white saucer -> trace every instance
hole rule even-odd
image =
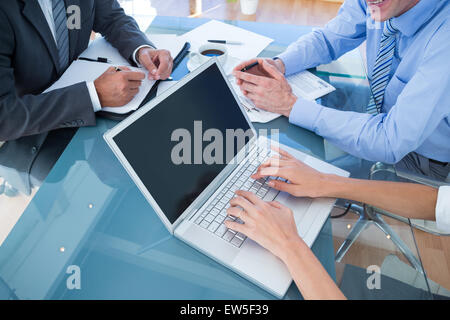
[[[233,57],[228,55],[225,65],[225,66],[222,65],[226,74],[229,75],[232,71],[235,66],[242,62],[240,59]],[[190,58],[187,62],[187,67],[190,72],[194,71],[196,69],[202,65],[194,56],[194,58]]]

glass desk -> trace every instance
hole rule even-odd
[[[97,126],[80,128],[41,187],[30,195],[31,201],[0,248],[0,298],[37,299],[273,299],[273,296],[170,235],[101,137],[105,131],[116,125],[113,121],[98,119]],[[364,231],[339,263],[335,263],[335,252],[351,230],[356,218],[349,214],[342,218],[328,220],[312,248],[328,272],[337,282],[348,298],[431,298],[424,271],[412,268],[402,254],[380,230],[370,227]],[[368,101],[369,89],[360,52],[356,50],[330,66],[321,67],[315,72],[336,87],[337,91],[321,100],[324,105],[347,109],[364,108]],[[255,124],[256,128],[279,129],[280,142],[326,160],[351,171],[353,176],[366,177],[370,163],[349,156],[334,148],[314,133],[289,124],[286,118],[280,118],[267,124]],[[235,25],[276,39],[261,55],[271,57],[283,51],[287,45],[302,35],[311,31],[311,27],[231,21]],[[156,33],[183,34],[208,20],[157,16],[146,32],[150,35]],[[395,222],[390,226],[409,248],[415,257],[420,261],[410,225]],[[185,60],[174,72],[173,77],[178,80],[188,73]],[[292,284],[285,299],[301,299],[298,289]],[[73,276],[80,270],[80,288],[73,288]]]

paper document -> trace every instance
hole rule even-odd
[[[287,79],[292,88],[294,94],[298,97],[313,101],[335,90],[334,87],[308,71],[304,71],[288,77]],[[237,85],[234,77],[230,76],[229,79],[233,87],[249,117],[252,122],[266,123],[275,119],[281,116],[280,114],[274,113],[257,108],[251,100],[243,95],[238,85]]]
[[[270,112],[257,108],[254,104],[249,98],[245,97],[237,84],[234,76],[229,76],[229,79],[232,86],[239,99],[251,122],[266,123],[275,119],[282,115]]]
[[[57,82],[56,82],[43,93],[46,93],[58,89],[70,86],[82,82],[91,82],[95,80],[107,70],[112,65],[105,63],[76,60],[70,66]],[[148,73],[145,69],[129,67],[132,71],[139,71],[146,74],[138,93],[128,104],[122,107],[110,107],[102,108],[103,111],[112,112],[122,114],[137,110],[140,104],[146,96],[155,82],[155,81],[148,79]]]
[[[91,43],[87,49],[79,56],[92,59],[96,59],[99,57],[103,57],[108,59],[110,63],[116,65],[129,66],[130,64],[120,53],[117,49],[110,44],[105,38],[100,37],[91,42]],[[172,58],[175,58],[181,51],[184,45],[185,41],[184,41],[175,35],[171,34],[152,34],[148,36],[149,38],[155,46],[159,49],[164,49],[168,50],[171,54]]]
[[[85,58],[96,59],[99,57],[107,58],[110,64],[80,60],[75,60],[58,81],[44,92],[47,92],[82,82],[92,82],[107,70],[111,66],[126,66],[135,71],[145,72],[146,77],[143,81],[138,94],[126,105],[122,107],[106,107],[101,110],[104,111],[122,114],[137,110],[139,106],[146,96],[155,82],[148,79],[148,71],[142,68],[135,68],[131,67],[129,61],[122,56],[119,51],[115,48],[104,38],[100,37],[93,41],[85,51],[79,56]],[[175,35],[169,34],[157,34],[148,36],[157,48],[169,50],[174,59],[183,48],[185,42]]]
[[[149,34],[148,37],[153,43],[156,47],[158,49],[165,49],[169,51],[170,52],[173,59],[180,53],[185,43],[185,42],[182,38],[172,34]]]
[[[242,97],[241,101],[248,115],[251,122],[266,123],[271,121],[280,117],[282,115],[275,113],[271,112],[255,107],[253,103],[246,97]]]
[[[229,24],[214,20],[212,20],[179,37],[191,43],[191,51],[193,52],[197,50],[201,45],[206,44],[208,40],[225,40],[242,42],[242,45],[227,45],[229,55],[244,60],[253,58],[259,55],[273,40],[272,39],[238,27]]]
[[[96,59],[99,57],[107,58],[110,63],[115,65],[128,66],[130,65],[129,61],[122,56],[117,49],[112,46],[105,38],[101,37],[91,42],[87,49],[82,53],[81,53],[79,57],[89,58],[92,59]]]
[[[287,77],[288,83],[290,84],[294,94],[299,97],[312,101],[321,97],[335,90],[336,90],[333,86],[308,71],[303,71]]]

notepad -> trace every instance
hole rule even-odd
[[[112,46],[105,38],[101,37],[91,42],[87,49],[79,56],[81,57],[88,58],[96,60],[99,57],[103,57],[108,59],[108,61],[112,64],[126,66],[130,65],[129,61],[122,56],[117,49]]]
[[[95,80],[105,72],[110,66],[118,66],[105,63],[76,60],[70,66],[57,82],[56,82],[43,93],[46,93],[58,89],[66,87],[83,82],[91,82]],[[149,80],[147,69],[129,67],[131,70],[145,73],[146,77],[142,82],[139,92],[129,103],[121,107],[105,107],[101,110],[115,113],[122,114],[137,110],[144,99],[154,84],[155,80]]]
[[[98,38],[92,42],[89,46],[80,56],[85,58],[96,59],[99,57],[107,58],[109,63],[104,63],[79,60],[74,61],[58,81],[45,91],[44,93],[76,84],[82,82],[91,82],[95,80],[105,72],[110,66],[126,66],[135,71],[145,72],[146,76],[142,83],[139,92],[127,105],[120,107],[103,107],[102,111],[120,114],[125,114],[137,110],[156,81],[148,80],[148,74],[147,69],[131,67],[128,60],[122,57],[119,51],[103,38]],[[173,58],[183,49],[184,41],[175,35],[167,34],[158,34],[156,35],[150,35],[151,40],[157,48],[169,50]]]
[[[111,64],[117,65],[128,66],[130,65],[129,61],[122,57],[119,51],[114,47],[105,39],[105,38],[101,37],[94,40],[89,46],[80,56],[85,58],[96,59],[99,57],[104,57],[108,59]],[[159,49],[164,49],[168,50],[173,58],[174,58],[179,54],[182,49],[185,42],[179,37],[173,34],[153,34],[149,35],[150,39],[155,46]]]

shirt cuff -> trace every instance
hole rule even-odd
[[[302,71],[304,71],[299,69],[299,59],[298,52],[293,50],[288,49],[276,57],[283,61],[285,68],[285,76],[288,76],[295,73]]]
[[[316,103],[317,102],[307,100],[301,97],[297,97],[297,100],[292,109],[289,118],[289,122],[298,126],[302,127],[311,131],[315,131],[316,127],[316,123],[318,118],[324,107]]]
[[[95,87],[94,82],[86,82],[87,86],[89,92],[93,107],[94,112],[100,111],[102,109],[100,101]]]
[[[439,188],[437,203],[436,206],[436,220],[437,228],[446,233],[450,233],[450,186],[443,186]]]
[[[146,47],[153,49],[157,49],[155,47],[148,45],[144,45],[140,46],[134,51],[132,56],[133,60],[136,64],[139,67],[143,66],[138,62],[137,58],[137,54],[140,49]]]

